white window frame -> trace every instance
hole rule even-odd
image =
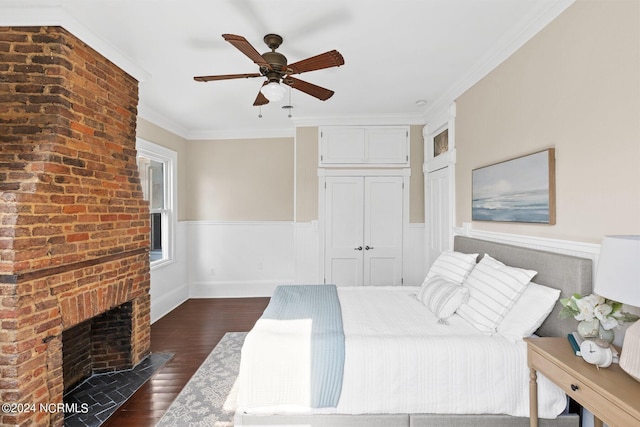
[[[165,208],[158,211],[162,214],[162,258],[149,263],[152,270],[175,262],[175,234],[177,226],[177,152],[137,137],[136,141],[137,157],[142,157],[165,164],[164,165],[164,190]]]

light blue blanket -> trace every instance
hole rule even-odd
[[[311,403],[313,408],[332,407],[337,406],[342,387],[345,352],[345,344],[340,303],[335,285],[285,285],[277,287],[268,306],[262,316],[263,319],[277,319],[281,320],[302,319],[312,319],[311,346]]]

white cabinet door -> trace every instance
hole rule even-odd
[[[405,126],[377,126],[365,127],[339,126],[333,127],[320,127],[320,166],[375,166],[388,167],[409,166],[409,128]]]
[[[408,129],[404,127],[380,127],[378,128],[368,128],[366,134],[366,142],[365,147],[367,151],[365,155],[368,164],[392,164],[399,165],[408,163]]]
[[[334,283],[343,286],[355,286],[363,284],[363,230],[363,177],[328,177],[326,181],[325,202],[326,213],[325,220],[325,279],[327,283]]]
[[[389,285],[401,285],[402,277],[403,202],[402,177],[365,177],[364,218],[364,283],[368,285],[384,286]]]
[[[365,155],[366,151],[365,146],[365,128],[341,127],[326,129],[321,130],[320,159],[321,164],[351,164],[364,163],[366,160]]]
[[[327,177],[325,195],[325,282],[343,286],[378,285],[400,285],[402,281],[403,197],[402,177]]]

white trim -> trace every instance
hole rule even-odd
[[[181,137],[187,139],[186,135],[188,135],[188,130],[176,122],[159,113],[153,108],[144,103],[140,98],[138,106],[138,118],[141,118],[163,129]]]
[[[406,114],[368,115],[340,116],[327,117],[323,116],[292,117],[292,121],[296,127],[315,126],[358,126],[397,125],[421,125],[425,124],[425,118],[420,112],[413,114]]]
[[[188,220],[183,222],[188,226],[210,225],[217,226],[261,226],[265,225],[274,226],[285,226],[289,227],[293,225],[293,221],[240,221],[218,220]]]
[[[277,286],[282,285],[293,284],[293,280],[288,279],[284,280],[271,280],[241,281],[223,281],[191,282],[189,289],[189,298],[225,298],[248,297],[270,297]]]
[[[244,129],[221,131],[189,131],[183,137],[190,140],[228,139],[253,139],[276,138],[291,138],[295,137],[295,127],[283,128],[270,129],[266,128],[260,129]]]
[[[425,192],[424,203],[425,215],[429,212],[430,194],[428,194],[429,188],[429,173],[441,170],[446,169],[448,188],[448,206],[439,208],[448,213],[448,219],[446,227],[449,228],[455,221],[456,206],[455,202],[456,174],[456,163],[457,157],[455,135],[455,123],[457,111],[455,102],[452,102],[446,109],[442,107],[442,114],[439,114],[437,122],[427,125],[423,129],[424,149],[424,160],[423,164],[424,186]],[[437,135],[448,128],[448,150],[435,158],[433,154],[434,150],[434,140]],[[430,245],[431,239],[429,235],[430,227],[425,227],[425,261],[429,266],[433,258]],[[453,234],[450,230],[447,234],[448,244],[441,250],[453,248]],[[431,218],[425,218],[426,221],[431,221]]]
[[[407,166],[406,168],[384,169],[342,169],[322,168],[318,168],[318,177],[337,176],[396,176],[411,177],[411,169]]]
[[[2,6],[2,14],[0,14],[0,26],[58,26],[62,27],[133,77],[139,82],[149,79],[151,74],[139,66],[130,58],[106,40],[100,37],[90,29],[76,19],[61,5],[49,5],[27,6],[17,3]]]
[[[140,138],[136,138],[136,148],[138,155],[167,164],[166,181],[169,184],[166,189],[167,206],[165,208],[167,214],[168,230],[167,234],[163,238],[163,250],[166,246],[166,255],[160,260],[154,261],[150,263],[151,271],[175,262],[176,239],[177,219],[177,181],[178,153],[170,149]]]
[[[291,138],[295,137],[295,128],[259,129],[243,129],[220,131],[196,131],[187,129],[169,118],[160,113],[152,107],[146,104],[141,100],[138,107],[138,116],[162,128],[190,141],[208,140],[215,139],[252,139],[275,138]]]
[[[164,294],[152,299],[151,304],[151,323],[155,322],[173,310],[188,299],[189,299],[190,288],[188,284],[184,284]]]
[[[454,235],[462,235],[491,241],[501,243],[509,244],[570,255],[587,258],[597,261],[600,250],[600,245],[598,244],[557,239],[542,237],[506,233],[473,229],[471,223],[464,223],[462,227],[454,227]]]

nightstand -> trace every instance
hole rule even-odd
[[[575,354],[566,338],[527,338],[528,365],[530,369],[530,427],[538,426],[537,407],[537,371],[563,389],[565,393],[593,414],[595,418],[594,427],[602,427],[603,420],[611,427],[619,427],[640,426],[640,384],[622,370],[617,363],[607,368],[598,369]]]

